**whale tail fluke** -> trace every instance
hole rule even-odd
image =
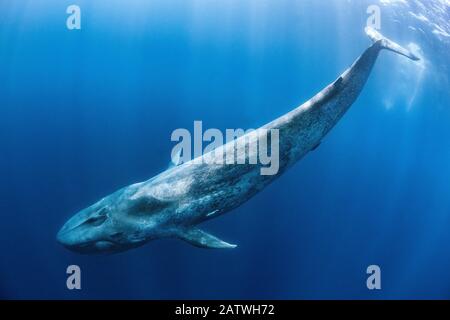
[[[367,27],[366,26],[365,31],[369,38],[375,43],[379,43],[381,47],[381,48],[386,49],[407,57],[411,59],[412,60],[417,61],[421,59],[409,50],[388,39],[372,27]]]

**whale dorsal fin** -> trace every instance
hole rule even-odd
[[[176,235],[179,238],[197,247],[203,248],[220,249],[231,249],[236,247],[236,245],[230,244],[208,233],[197,228],[192,228],[188,229],[184,229],[179,231]]]
[[[315,151],[321,144],[321,142],[318,142],[311,150],[311,151]]]
[[[173,167],[181,165],[183,162],[181,155],[182,151],[182,147],[175,152],[177,153],[172,152],[172,158],[170,162],[168,167],[169,169]]]

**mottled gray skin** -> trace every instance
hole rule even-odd
[[[279,129],[279,147],[280,165],[278,175],[260,175],[261,165],[240,165],[196,164],[191,161],[172,168],[147,181],[126,187],[108,196],[92,206],[78,213],[65,224],[58,234],[57,239],[69,249],[83,253],[110,252],[118,252],[142,245],[151,240],[170,237],[179,238],[199,247],[216,248],[231,248],[235,246],[222,241],[211,235],[196,228],[198,224],[221,215],[241,205],[268,185],[309,152],[317,147],[326,134],[330,131],[358,97],[368,78],[381,49],[385,48],[383,41],[379,40],[370,47],[334,82],[298,108],[262,127],[266,129]],[[258,130],[239,139],[248,139],[249,143],[256,143],[258,136],[268,133],[264,130]],[[242,145],[232,142],[220,147],[226,150],[233,148],[240,154],[245,153]],[[203,155],[212,159],[218,152]]]

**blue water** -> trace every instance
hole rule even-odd
[[[97,1],[6,1],[0,3],[0,298],[148,298],[153,299],[196,298],[358,299],[401,298],[450,298],[450,54],[449,1],[392,1],[208,0]],[[419,64],[384,51],[359,99],[319,148],[246,204],[228,214],[205,224],[203,228],[238,246],[237,250],[202,250],[177,240],[160,240],[115,256],[83,256],[66,250],[55,241],[56,232],[70,216],[121,187],[147,179],[167,168],[173,143],[169,135],[177,128],[193,128],[193,120],[202,120],[206,128],[255,128],[295,108],[337,77],[370,43],[363,31],[367,18],[366,7],[375,3],[381,7],[381,33],[404,45],[410,45],[424,57]],[[366,268],[373,263],[382,267],[382,290],[368,291]],[[66,268],[75,263],[82,269],[82,290],[66,289]],[[75,3],[81,7],[81,30],[66,29],[66,6]]]

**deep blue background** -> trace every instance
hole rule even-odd
[[[0,298],[450,298],[450,169],[449,36],[433,32],[437,26],[448,27],[449,9],[438,1],[422,1],[428,5],[441,5],[442,11],[385,1],[382,7],[382,33],[403,44],[413,42],[422,48],[424,59],[419,65],[388,52],[382,54],[360,98],[320,147],[247,204],[203,226],[206,230],[240,246],[235,250],[215,251],[198,249],[176,240],[160,240],[133,251],[111,256],[81,256],[67,251],[55,242],[55,234],[69,216],[121,187],[150,178],[167,167],[173,145],[169,137],[174,128],[192,128],[194,120],[202,120],[206,128],[256,128],[296,107],[338,76],[371,42],[364,36],[367,6],[377,1],[198,0],[104,1],[10,1],[0,3]],[[82,31],[66,30],[66,7],[74,2],[82,7]],[[67,291],[65,269],[70,264],[79,264],[82,270],[82,291]],[[382,267],[382,291],[366,290],[366,267],[374,263]],[[409,11],[427,13],[428,20],[415,18]]]

